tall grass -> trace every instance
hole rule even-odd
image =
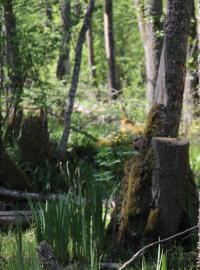
[[[43,240],[46,240],[53,248],[56,256],[60,263],[64,265],[74,261],[78,262],[81,266],[85,265],[93,269],[97,269],[98,261],[103,252],[103,247],[105,239],[105,232],[107,216],[108,212],[107,201],[103,200],[105,196],[100,183],[93,178],[89,167],[87,167],[87,172],[84,179],[77,178],[65,199],[57,201],[48,201],[44,204],[40,203],[34,203],[30,201],[30,206],[34,216],[35,224],[35,233],[38,243]]]

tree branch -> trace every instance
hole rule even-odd
[[[188,232],[198,229],[198,226],[194,226],[194,227],[188,229],[182,232],[181,232],[169,237],[162,240],[157,241],[150,244],[146,246],[141,249],[136,253],[127,261],[123,264],[121,265],[123,266],[119,267],[119,270],[123,270],[124,269],[129,265],[132,263],[139,257],[148,249],[158,245],[161,244],[168,242],[178,237],[188,233]]]

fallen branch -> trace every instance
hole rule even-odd
[[[30,211],[0,211],[0,224],[3,225],[12,225],[20,223],[20,224],[24,224],[28,223],[33,220],[32,212]]]
[[[141,249],[131,257],[128,261],[123,264],[122,265],[118,270],[122,270],[126,268],[129,265],[135,261],[138,257],[142,256],[147,249],[151,248],[160,244],[162,244],[170,241],[178,237],[188,233],[188,232],[198,229],[198,226],[194,226],[194,227],[188,229],[182,232],[178,233],[174,235],[159,241],[154,242],[146,246]]]
[[[0,188],[0,198],[4,197],[4,198],[17,200],[18,201],[22,201],[33,200],[44,201],[51,200],[55,201],[62,200],[66,199],[65,195],[59,194],[48,194],[34,193],[24,192],[13,190],[6,189],[4,188]]]

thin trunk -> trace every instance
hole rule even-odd
[[[60,7],[61,11],[62,23],[62,41],[61,46],[60,53],[57,66],[57,77],[60,81],[61,80],[65,77],[70,74],[70,41],[71,15],[71,5],[70,0],[65,0],[65,3]]]
[[[116,72],[115,52],[115,43],[114,39],[113,22],[113,1],[111,0],[105,0],[104,22],[104,26],[105,44],[106,56],[108,63],[108,81],[110,98],[112,99],[116,99],[119,95],[119,83]]]
[[[96,70],[95,61],[94,50],[93,37],[93,33],[92,22],[87,32],[86,38],[87,42],[88,52],[88,63],[91,71],[91,75],[92,81],[95,86],[97,85],[97,79]]]
[[[86,34],[90,26],[92,16],[95,4],[95,0],[90,0],[89,5],[89,6],[85,15],[83,23],[79,36],[77,43],[76,50],[75,61],[73,75],[71,85],[68,96],[66,102],[64,121],[64,128],[62,136],[59,144],[57,150],[59,156],[62,156],[65,152],[69,137],[71,126],[71,118],[73,110],[75,99],[77,89],[78,85],[80,71],[82,58],[82,52],[84,41],[85,43]]]
[[[183,116],[184,126],[184,132],[187,136],[189,133],[189,131],[197,111],[197,108],[199,103],[198,86],[199,82],[198,75],[198,64],[197,59],[198,51],[197,30],[197,23],[195,11],[195,2],[196,1],[192,0],[191,7],[191,22],[190,37],[188,46],[187,59],[187,63],[186,80],[185,84],[184,101],[184,112]]]
[[[161,20],[163,12],[162,0],[145,0],[143,5],[141,0],[134,0],[135,5],[137,9],[138,24],[142,40],[144,45],[145,55],[146,68],[147,86],[147,101],[148,103],[147,112],[155,102],[156,97],[155,96],[155,91],[158,74],[158,71],[163,42],[162,32],[163,28],[163,24]]]
[[[198,0],[198,36],[197,34],[198,38],[198,72],[199,82],[200,80],[200,0]],[[199,87],[198,92],[200,96],[200,85],[199,83]]]

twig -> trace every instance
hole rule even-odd
[[[141,249],[136,253],[127,261],[123,264],[122,265],[118,270],[120,270],[124,269],[133,262],[139,257],[148,249],[152,247],[157,246],[157,245],[165,243],[174,239],[189,232],[194,230],[198,228],[198,226],[194,226],[194,227],[188,229],[182,232],[181,232],[169,237],[162,240],[157,241],[150,244],[146,246]]]

